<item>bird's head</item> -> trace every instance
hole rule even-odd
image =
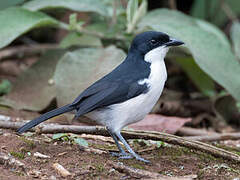
[[[151,62],[155,59],[163,59],[165,56],[170,46],[178,46],[184,44],[182,41],[178,40],[175,39],[166,34],[161,32],[152,31],[148,31],[137,35],[134,39],[129,50],[130,53],[139,53],[142,55],[144,55],[144,59]]]

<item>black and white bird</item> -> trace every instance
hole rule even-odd
[[[138,160],[145,162],[150,162],[142,158],[134,152],[122,136],[120,132],[123,127],[141,120],[149,113],[161,95],[167,77],[167,73],[164,60],[170,46],[176,46],[184,44],[182,41],[177,40],[162,32],[149,31],[140,34],[135,37],[131,45],[126,59],[117,67],[111,72],[93,84],[81,93],[72,103],[48,112],[33,120],[18,129],[18,133],[22,133],[31,128],[48,119],[61,114],[75,110],[75,118],[84,115],[91,119],[91,123],[105,126],[115,142],[120,152],[112,154],[119,157],[119,158],[126,159],[135,157]],[[119,143],[118,141],[122,142],[129,153],[126,153]]]

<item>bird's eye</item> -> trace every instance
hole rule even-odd
[[[153,39],[149,42],[153,45],[156,45],[158,43],[157,40]]]

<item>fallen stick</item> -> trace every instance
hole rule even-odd
[[[239,132],[237,133],[228,133],[216,134],[208,135],[196,136],[192,136],[184,137],[187,139],[196,141],[207,142],[219,141],[228,140],[239,140],[240,138],[240,134]]]
[[[206,129],[200,129],[188,127],[182,127],[178,129],[177,134],[181,136],[202,136],[206,135],[210,136],[214,134],[218,134],[218,133],[205,130]]]
[[[233,160],[237,162],[240,162],[240,156],[234,153],[202,142],[197,141],[189,140],[186,138],[180,137],[173,135],[165,133],[160,132],[148,131],[127,130],[123,130],[122,133],[123,136],[129,139],[142,139],[162,141],[172,144],[183,146],[193,149],[208,153],[216,157],[221,157],[229,160]],[[108,132],[106,131],[105,127],[97,126],[87,126],[65,125],[59,125],[53,124],[55,125],[47,124],[42,124],[38,126],[38,128],[40,133],[71,133],[80,134],[85,133],[98,135],[109,136]],[[0,121],[0,128],[7,128],[15,130],[25,124],[24,122],[18,122]],[[31,129],[29,130],[33,132],[35,128]]]
[[[20,55],[30,55],[45,51],[46,50],[51,49],[55,49],[59,46],[55,44],[38,44],[40,45],[35,45],[27,46],[25,45],[12,47],[4,49],[0,51],[0,62],[3,59],[14,57]]]
[[[134,178],[148,178],[162,180],[191,180],[197,178],[197,175],[182,176],[176,177],[171,177],[162,175],[158,173],[152,172],[145,170],[137,169],[127,166],[120,162],[116,163],[114,162],[108,161],[108,165],[112,166],[115,169],[122,173],[124,173]]]

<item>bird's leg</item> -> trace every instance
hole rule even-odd
[[[119,143],[117,138],[115,134],[116,133],[110,132],[112,131],[108,129],[109,134],[111,135],[115,142],[119,150],[119,153],[115,152],[111,152],[109,153],[113,156],[116,156],[121,158],[128,159],[132,158],[132,156],[124,151],[124,150]]]
[[[120,132],[116,132],[118,133],[114,133],[118,138],[124,145],[130,154],[138,160],[146,163],[150,163],[150,161],[144,159],[134,152],[126,141],[122,136]]]

